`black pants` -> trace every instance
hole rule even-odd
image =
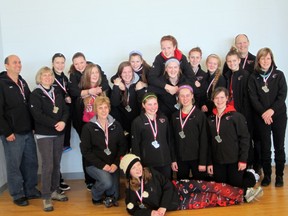
[[[189,161],[177,161],[178,169],[177,176],[177,180],[186,179],[191,179],[190,175],[189,177],[190,171],[192,172],[192,179],[199,180],[204,180],[206,175],[205,176],[206,172],[199,172],[198,167],[199,165],[198,160],[193,160]]]
[[[213,176],[215,181],[221,183],[226,183],[232,186],[243,188],[243,179],[244,171],[238,171],[238,163],[226,164],[222,164],[214,163],[213,166],[214,175]]]
[[[271,125],[267,125],[260,116],[257,116],[255,123],[256,131],[260,141],[256,149],[260,150],[259,154],[260,154],[261,161],[264,173],[267,176],[271,176],[272,172],[271,163],[272,162],[271,155],[272,154],[271,149],[272,144],[271,139],[271,131],[272,133],[275,158],[276,168],[276,176],[283,176],[285,161],[286,161],[285,150],[285,134],[287,123],[287,114],[283,113],[274,117],[272,115],[273,122]]]

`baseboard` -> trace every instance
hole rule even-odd
[[[4,185],[0,187],[0,194],[2,194],[6,189],[7,191],[8,186],[6,182]]]
[[[65,181],[65,179],[70,180],[80,179],[84,179],[84,173],[82,172],[75,172],[71,173],[62,173],[62,177]]]

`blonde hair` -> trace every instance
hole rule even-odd
[[[222,74],[221,67],[221,60],[219,56],[215,54],[211,54],[207,57],[206,62],[206,66],[207,64],[209,60],[209,59],[214,58],[218,61],[218,66],[215,72],[215,78],[212,84],[212,92],[213,92],[221,75]]]
[[[41,84],[41,76],[45,73],[50,73],[50,74],[53,78],[53,82],[50,84],[53,84],[55,77],[54,73],[51,68],[50,68],[46,66],[45,66],[41,68],[40,68],[37,73],[35,77],[35,80],[37,85],[40,84]]]
[[[107,104],[107,105],[109,108],[110,111],[111,109],[110,99],[104,94],[106,93],[103,93],[98,96],[96,96],[96,97],[93,104],[93,111],[95,112],[98,106],[102,105],[103,104]]]

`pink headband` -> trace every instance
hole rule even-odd
[[[189,89],[193,94],[193,88],[189,85],[181,85],[182,86],[179,86],[178,90],[178,95],[180,91],[182,89]]]

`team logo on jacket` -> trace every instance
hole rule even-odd
[[[243,77],[243,75],[240,75],[238,78],[239,82]]]
[[[159,120],[162,124],[163,123],[165,122],[165,118],[159,118]]]
[[[272,78],[276,79],[275,78],[279,75],[277,74],[273,74]]]
[[[200,81],[203,79],[203,76],[200,76],[196,77],[197,80]]]
[[[232,117],[233,116],[226,116],[226,120],[230,120]]]
[[[247,64],[254,64],[254,60],[247,60]]]

